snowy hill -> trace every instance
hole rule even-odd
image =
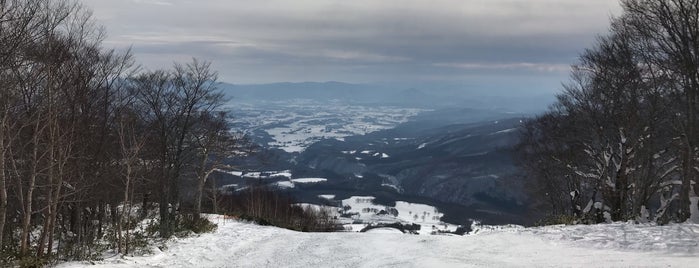
[[[588,226],[550,226],[538,228],[506,227],[493,228],[481,227],[474,235],[460,236],[420,236],[380,232],[366,233],[303,233],[229,220],[216,216],[212,219],[220,225],[216,232],[191,238],[171,241],[164,251],[157,250],[153,255],[141,257],[109,257],[95,265],[87,263],[65,263],[58,266],[62,268],[85,267],[694,267],[699,261],[699,225],[689,224],[662,226],[615,224]]]
[[[243,189],[250,183],[261,183],[285,190],[303,203],[326,204],[318,195],[332,194],[345,198],[356,195],[372,195],[384,204],[399,201],[428,204],[439,208],[444,215],[444,221],[456,224],[467,224],[468,220],[475,219],[492,224],[516,223],[529,225],[532,221],[526,207],[526,199],[521,190],[509,149],[516,142],[518,133],[515,129],[521,125],[518,115],[500,111],[457,108],[436,110],[428,112],[424,109],[390,106],[349,104],[338,101],[319,102],[312,100],[293,99],[287,101],[256,103],[231,102],[226,108],[234,115],[232,119],[233,129],[245,129],[251,137],[264,151],[257,157],[242,159],[230,159],[229,166],[241,167],[238,171],[221,174],[217,180],[218,186],[227,188],[224,192]],[[290,181],[299,178],[326,178],[323,183],[301,184]]]

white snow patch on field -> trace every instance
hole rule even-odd
[[[366,231],[366,233],[379,234],[402,234],[404,233],[399,230],[394,228],[382,227],[380,228],[374,228]]]
[[[341,222],[353,223],[358,220],[364,223],[388,223],[417,224],[421,225],[419,235],[429,235],[437,233],[439,231],[448,231],[453,232],[459,227],[452,224],[448,224],[441,221],[442,214],[434,206],[397,201],[395,207],[373,204],[375,197],[371,196],[353,196],[342,201],[342,207],[349,206],[349,210],[343,212],[347,214],[357,213],[349,219],[340,218]],[[396,215],[389,214],[379,215],[379,212],[384,211],[389,212],[392,208],[399,213]],[[359,231],[355,227],[353,231]]]
[[[280,182],[276,182],[276,185],[281,188],[294,188],[295,186],[293,182],[289,181],[278,181]]]
[[[298,178],[296,179],[292,179],[291,181],[295,183],[314,183],[325,182],[328,180],[324,178]]]
[[[273,174],[269,176],[270,178],[281,177],[291,178],[292,176],[293,175],[289,172],[281,172],[279,173]]]
[[[322,195],[318,195],[319,198],[321,198],[325,199],[330,200],[334,199],[336,195],[326,194]]]
[[[301,233],[278,228],[239,222],[214,216],[213,220],[219,226],[216,232],[168,242],[166,249],[144,257],[111,257],[93,264],[89,263],[74,262],[59,264],[59,268],[92,267],[331,267],[695,267],[699,260],[699,225],[689,224],[662,226],[615,224],[588,226],[553,226],[538,228],[502,229],[476,235],[458,236],[419,236],[394,233],[382,233],[382,229],[371,233]]]
[[[251,131],[262,130],[273,140],[266,143],[272,147],[278,148],[290,153],[301,152],[313,143],[326,139],[335,139],[339,141],[344,141],[344,137],[362,135],[381,130],[389,129],[407,121],[412,117],[424,111],[429,111],[424,109],[385,106],[381,107],[375,107],[356,105],[350,105],[332,102],[328,103],[305,100],[289,100],[253,105],[232,105],[228,106],[232,114],[236,115],[236,121],[237,127]]]
[[[243,174],[243,172],[241,171],[229,171],[218,169],[215,170],[218,172],[225,173],[235,176],[241,177]]]
[[[421,204],[417,204],[400,201],[396,201],[396,205],[395,207],[399,213],[397,218],[405,221],[409,221],[417,223],[432,224],[442,224],[442,222],[440,221],[443,214],[438,211],[435,207],[427,205]]]
[[[226,171],[217,169],[218,172],[226,173],[235,176],[251,179],[261,179],[278,178],[282,177],[291,178],[292,174],[290,170],[276,171],[249,171],[245,172],[241,171]]]
[[[388,187],[393,189],[397,192],[400,192],[401,189],[395,185],[387,183],[382,183],[381,186]]]
[[[517,131],[517,128],[509,128],[511,129],[507,129],[495,132],[490,134],[491,135],[499,134],[508,133],[512,132]]]

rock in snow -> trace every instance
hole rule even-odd
[[[223,219],[217,216],[212,216],[219,226],[217,232],[169,242],[167,249],[151,256],[135,257],[110,257],[94,265],[78,262],[64,263],[58,266],[63,268],[84,267],[323,267],[694,267],[699,261],[699,224],[684,224],[661,226],[624,224],[620,223],[590,226],[551,226],[536,228],[506,227],[489,229],[481,227],[475,235],[457,236],[421,236],[380,232],[370,233],[303,233]]]

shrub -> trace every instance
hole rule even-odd
[[[569,225],[576,224],[578,223],[577,218],[571,215],[552,215],[543,218],[536,222],[535,225],[536,226],[557,225],[562,224]]]
[[[218,225],[213,223],[206,218],[202,217],[196,217],[193,215],[189,214],[187,215],[183,215],[178,218],[176,233],[180,234],[182,236],[186,236],[190,232],[198,234],[212,232],[217,229]]]
[[[421,230],[421,225],[417,224],[403,224],[399,223],[395,223],[387,224],[383,224],[369,225],[363,228],[360,232],[365,232],[372,229],[379,228],[384,228],[384,227],[397,229],[404,233],[416,234],[420,234],[417,232]]]
[[[262,225],[271,225],[298,231],[309,232],[329,232],[343,230],[332,217],[330,211],[324,208],[318,209],[311,207],[301,207],[296,205],[297,201],[288,195],[265,187],[252,187],[245,191],[238,192],[232,195],[225,196],[219,199],[219,203],[220,211],[224,211],[227,215],[238,215],[239,219],[250,221]]]

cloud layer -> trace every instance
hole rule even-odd
[[[257,83],[279,81],[321,81],[334,80],[354,82],[401,81],[466,81],[475,77],[522,75],[565,78],[570,64],[574,63],[579,52],[594,43],[595,36],[606,31],[610,16],[620,13],[617,0],[380,0],[258,0],[254,1],[234,0],[83,0],[85,4],[94,10],[95,17],[106,26],[109,34],[106,45],[117,47],[132,47],[139,61],[152,68],[166,66],[177,60],[187,60],[193,56],[213,61],[223,80],[240,83]]]

